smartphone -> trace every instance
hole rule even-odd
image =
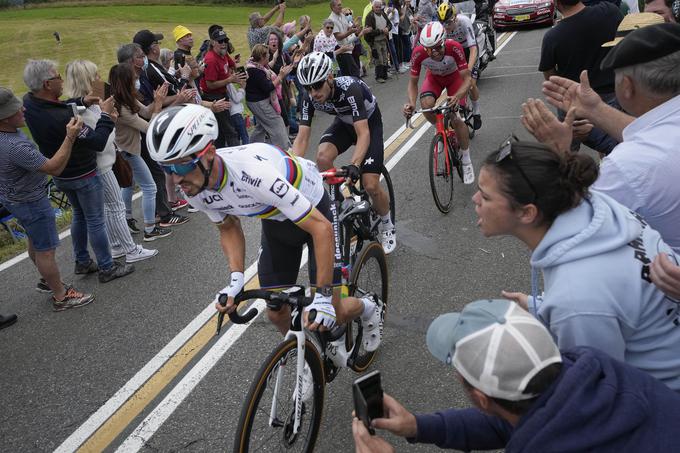
[[[234,59],[235,61],[240,60],[241,54],[239,53],[240,54],[236,54],[234,57]]]
[[[102,100],[106,99],[105,98],[105,82],[101,80],[95,80],[92,84],[92,92],[93,96],[100,98]]]
[[[102,98],[103,100],[108,99],[111,95],[111,86],[109,83],[105,83],[104,88],[104,97]]]
[[[74,103],[69,103],[66,105],[70,106],[72,114],[73,117],[76,118],[78,117],[78,108],[76,104]]]
[[[237,66],[236,68],[236,72],[239,73],[245,74],[246,72],[246,68],[243,66]]]
[[[384,416],[383,407],[383,390],[381,384],[380,372],[376,370],[355,380],[353,386],[353,392],[355,412],[356,416],[362,421],[371,435],[375,434],[374,430],[370,425],[372,420],[376,418],[381,418]]]

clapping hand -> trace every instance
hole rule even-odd
[[[576,108],[570,108],[565,117],[564,121],[560,122],[557,118],[547,107],[542,101],[529,98],[522,106],[522,113],[521,121],[525,128],[540,142],[549,146],[559,152],[569,152],[572,140],[572,129],[575,117]]]
[[[588,118],[591,113],[603,102],[599,95],[594,91],[590,85],[587,71],[583,70],[580,75],[580,84],[569,79],[557,76],[551,76],[548,81],[544,81],[542,91],[549,103],[559,109],[564,111],[568,111],[573,107],[575,110],[575,117],[582,118]]]

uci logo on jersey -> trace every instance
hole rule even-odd
[[[209,205],[215,202],[222,201],[223,201],[223,198],[220,193],[216,194],[210,195],[203,199],[203,200],[206,205]]]
[[[259,187],[262,181],[261,178],[254,178],[249,175],[244,171],[242,171],[242,176],[241,180],[246,183],[255,187]]]
[[[269,190],[280,198],[284,197],[288,191],[288,184],[284,181],[279,178],[277,178]]]

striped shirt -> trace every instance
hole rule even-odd
[[[5,200],[13,203],[30,202],[38,200],[46,195],[47,175],[38,171],[48,160],[26,136],[23,132],[18,131],[14,133],[0,132],[0,200]]]

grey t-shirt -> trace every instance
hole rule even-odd
[[[274,27],[270,26],[265,26],[260,28],[249,28],[247,34],[249,46],[251,50],[257,44],[265,44],[266,46],[270,34]]]
[[[46,195],[47,175],[38,171],[48,159],[39,152],[35,145],[29,140],[23,132],[18,131],[14,133],[0,132],[0,199],[14,203],[35,201]]]

